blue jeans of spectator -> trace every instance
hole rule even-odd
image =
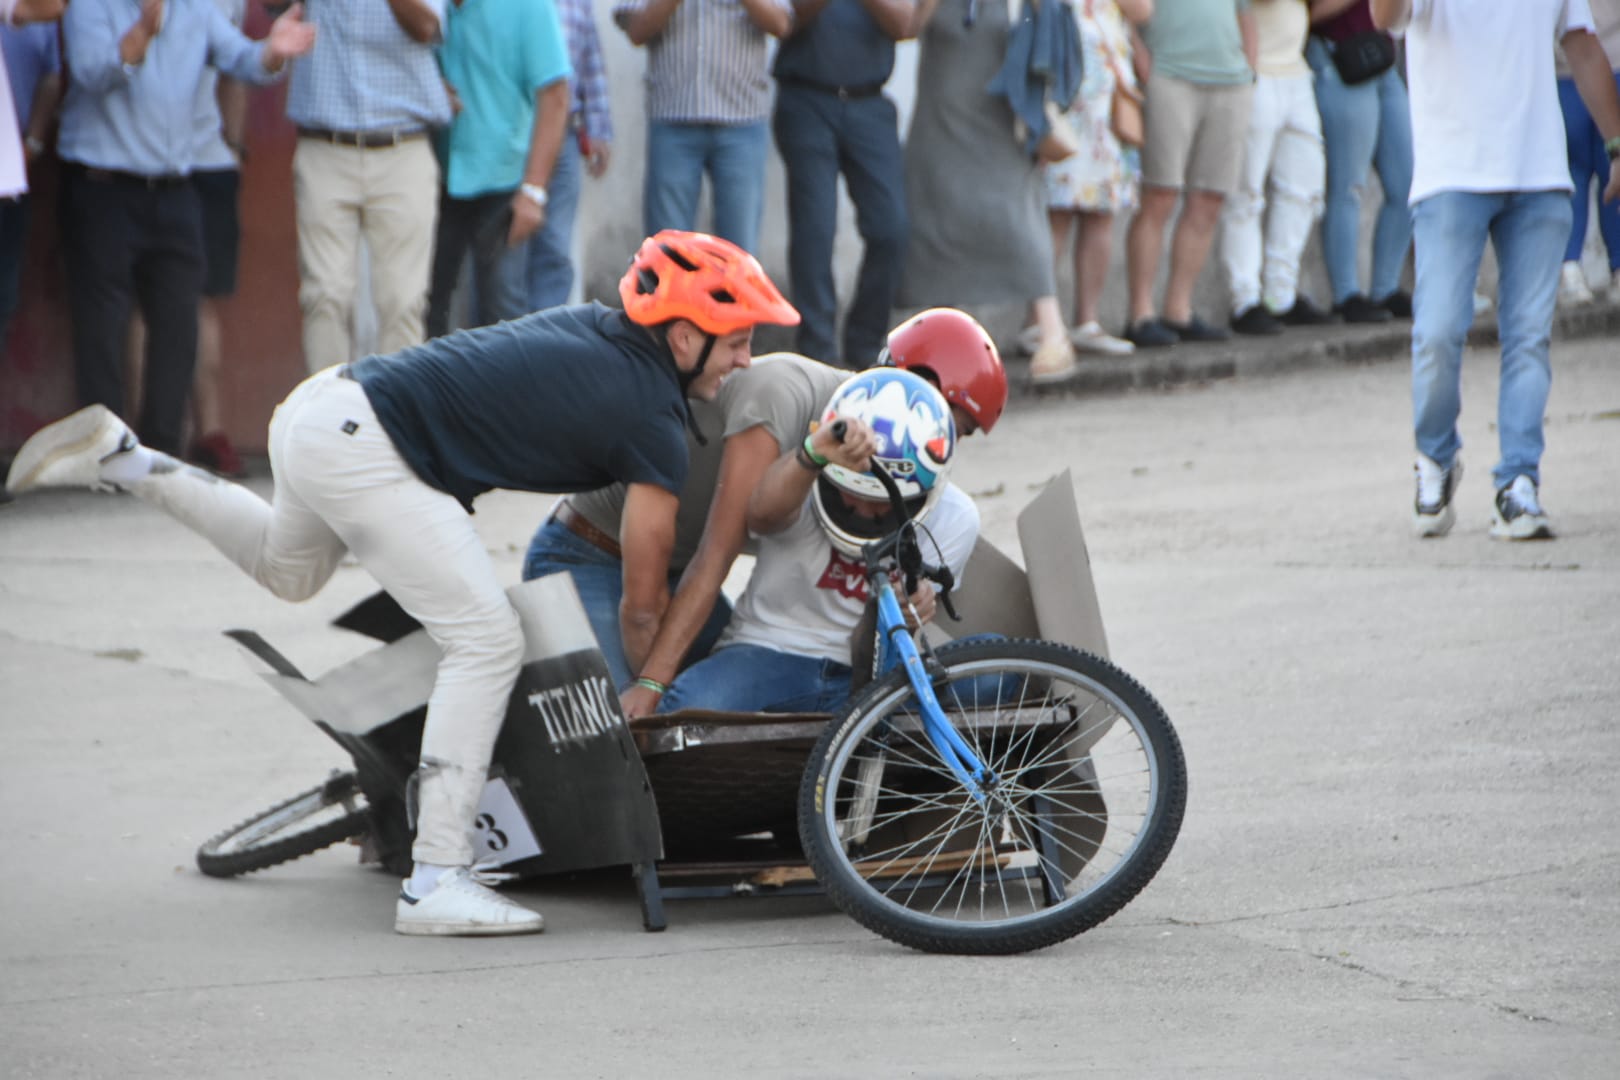
[[[618,614],[623,593],[623,561],[593,545],[551,518],[536,531],[526,554],[522,575],[524,581],[564,571],[571,575],[616,686],[623,690],[637,674],[629,670],[623,648]],[[687,655],[688,662],[707,656],[731,617],[731,605],[723,596],[718,598],[703,628]],[[679,574],[670,574],[671,590],[677,585]]]
[[[512,192],[503,192],[463,199],[441,194],[426,329],[429,338],[442,336],[450,331],[450,306],[468,256],[473,261],[473,284],[467,328],[488,325],[526,314],[524,248],[508,246]]]
[[[772,127],[788,180],[789,252],[792,300],[802,316],[796,339],[797,351],[813,358],[862,370],[874,363],[886,342],[893,302],[902,273],[908,232],[902,158],[895,105],[884,95],[842,99],[836,93],[798,83],[780,82]],[[837,302],[833,265],[840,171],[846,182],[865,249],[843,332],[841,356],[837,338]]]
[[[801,656],[753,644],[735,644],[717,650],[681,674],[660,701],[657,712],[663,713],[686,709],[746,712],[831,712],[841,707],[850,697],[852,670],[848,665],[829,659]]]
[[[703,177],[707,172],[713,193],[713,233],[752,253],[756,249],[764,202],[764,176],[769,137],[766,120],[740,124],[677,123],[650,121],[648,126],[644,205],[644,224],[647,236],[666,228],[690,230],[696,226]]]
[[[28,196],[24,194],[11,199],[0,199],[0,355],[4,355],[10,322],[19,302],[20,274],[25,253],[25,244],[28,215]]]
[[[581,190],[582,167],[579,147],[574,131],[566,132],[556,164],[547,185],[548,199],[544,224],[527,245],[526,264],[526,311],[535,311],[566,304],[572,291],[575,271],[572,259],[572,236]]]
[[[1413,236],[1407,202],[1413,171],[1412,139],[1406,86],[1394,68],[1371,80],[1350,87],[1344,84],[1322,40],[1312,37],[1305,52],[1314,76],[1326,154],[1326,183],[1321,245],[1336,305],[1358,292],[1379,301],[1397,290],[1405,258]],[[1360,288],[1359,243],[1362,197],[1371,167],[1375,167],[1385,196],[1375,224],[1370,289]]]
[[[1574,192],[1572,201],[1573,223],[1563,261],[1579,261],[1586,237],[1592,184],[1595,179],[1600,194],[1598,213],[1599,226],[1608,255],[1610,272],[1620,271],[1620,203],[1602,201],[1601,193],[1608,181],[1611,166],[1604,147],[1604,139],[1576,89],[1573,78],[1559,79],[1559,92],[1566,129],[1567,149]],[[1616,74],[1616,84],[1620,88],[1620,74]]]
[[[1539,464],[1544,447],[1543,418],[1551,381],[1549,350],[1561,259],[1568,236],[1572,214],[1569,196],[1562,191],[1488,193],[1444,192],[1425,198],[1413,207],[1416,271],[1413,337],[1413,396],[1416,449],[1443,467],[1450,467],[1462,445],[1458,431],[1461,367],[1467,332],[1473,318],[1473,290],[1486,239],[1494,246],[1499,270],[1498,320],[1501,349],[1498,425],[1501,459],[1492,472],[1498,490],[1523,474],[1539,485]]]

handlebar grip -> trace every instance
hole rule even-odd
[[[838,419],[833,422],[831,426],[831,431],[835,440],[842,444],[848,429],[847,421],[843,419]]]

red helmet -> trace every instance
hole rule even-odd
[[[1008,397],[1007,379],[996,346],[982,326],[972,316],[951,307],[925,310],[902,323],[888,334],[886,349],[878,362],[931,375],[948,402],[965,410],[983,432],[989,432],[1003,411]]]
[[[753,256],[726,240],[704,234],[666,229],[643,241],[618,287],[626,314],[637,324],[652,326],[676,319],[687,319],[708,334],[719,336],[762,323],[796,325],[801,317],[779,292]]]

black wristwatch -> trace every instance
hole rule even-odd
[[[1605,140],[1604,147],[1610,162],[1620,159],[1620,136],[1616,136]]]

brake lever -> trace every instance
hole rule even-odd
[[[955,583],[953,572],[946,566],[925,568],[925,576],[936,583],[940,587],[936,598],[952,621],[960,622],[961,618],[951,600],[950,595]]]

